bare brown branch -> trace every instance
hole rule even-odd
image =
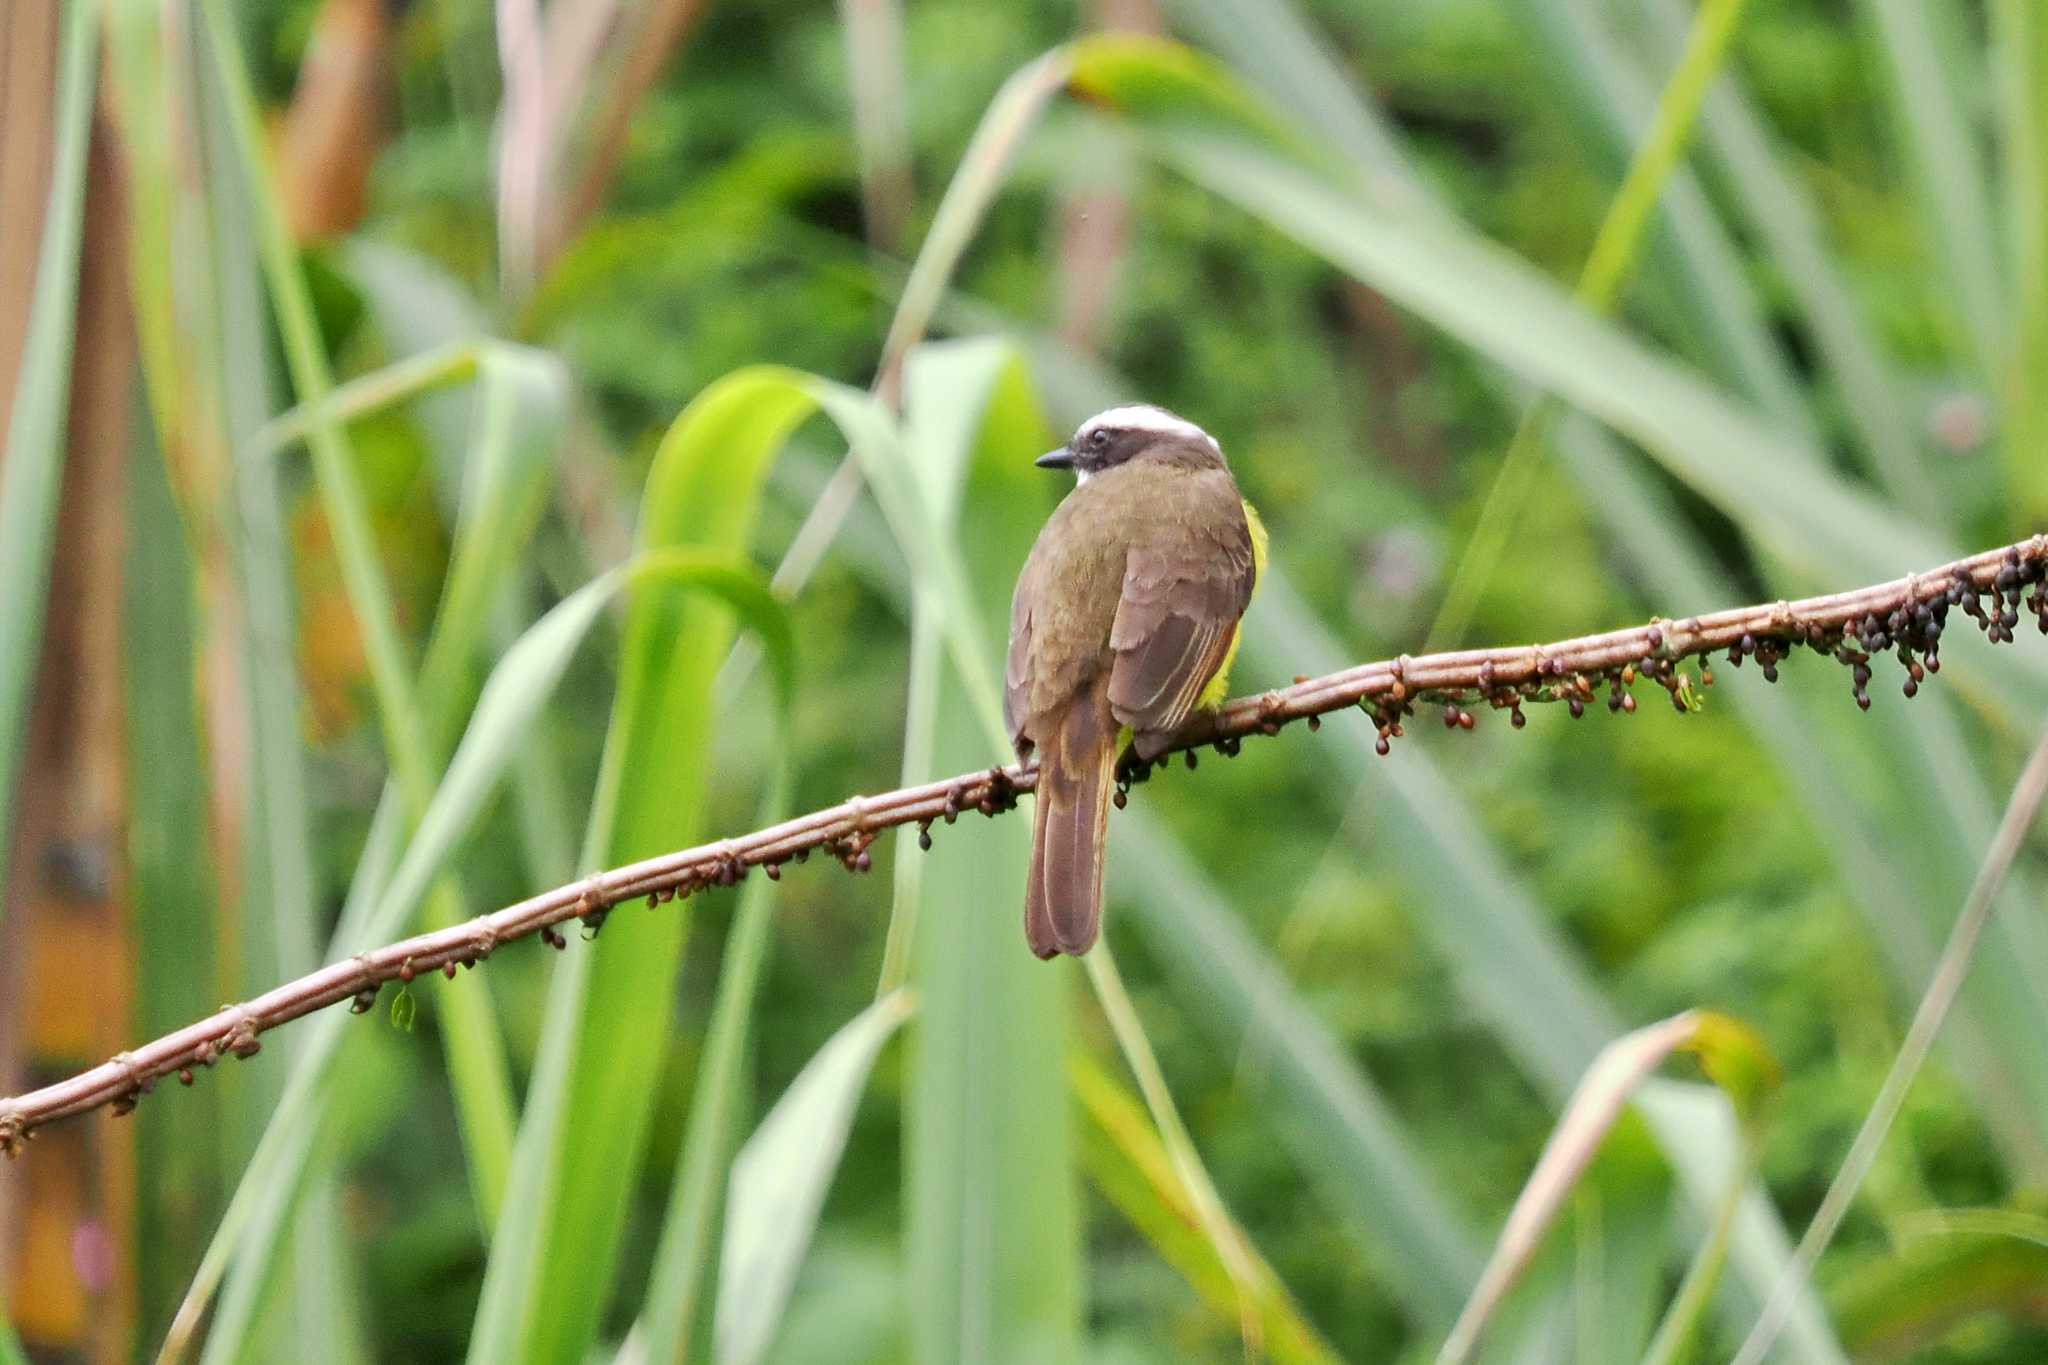
[[[1994,641],[2011,639],[2023,607],[2048,634],[2048,536],[2039,536],[1888,583],[1792,602],[1762,604],[1552,643],[1374,661],[1232,702],[1183,726],[1167,752],[1210,746],[1234,754],[1242,738],[1357,706],[1374,717],[1382,753],[1420,704],[1442,705],[1445,724],[1470,729],[1473,706],[1508,711],[1517,722],[1524,704],[1562,701],[1578,715],[1604,685],[1611,710],[1634,710],[1633,683],[1648,680],[1685,710],[1688,688],[1712,681],[1705,667],[1696,682],[1680,665],[1724,652],[1732,664],[1749,658],[1774,681],[1778,664],[1802,644],[1853,670],[1853,694],[1864,706],[1876,654],[1896,652],[1910,697],[1938,666],[1940,641],[1951,608],[1960,608]],[[557,948],[566,943],[556,926],[573,919],[593,933],[620,902],[645,898],[651,907],[710,886],[732,885],[756,866],[779,878],[781,866],[823,848],[854,870],[867,870],[868,847],[883,830],[952,822],[962,813],[1000,814],[1035,785],[1035,769],[1011,766],[842,802],[765,829],[610,869],[446,929],[425,933],[323,968],[41,1090],[0,1101],[0,1149],[12,1155],[38,1126],[108,1104],[123,1113],[160,1078],[211,1064],[223,1054],[253,1055],[264,1031],[346,999],[367,1011],[382,983],[474,965],[508,942],[536,934]],[[1126,785],[1151,771],[1141,764],[1125,771]]]

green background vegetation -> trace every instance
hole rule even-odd
[[[359,224],[299,248],[244,159],[292,93],[321,5],[294,0],[162,35],[148,6],[110,5],[104,97],[123,116],[143,375],[128,511],[127,677],[137,1038],[306,970],[337,930],[478,914],[589,870],[998,757],[980,708],[1015,566],[1063,486],[1027,459],[1108,401],[1168,404],[1215,432],[1272,532],[1276,575],[1253,608],[1239,691],[1423,647],[1534,385],[1562,397],[1458,643],[1521,643],[1871,582],[2035,531],[2048,513],[2038,360],[2048,340],[2048,111],[2033,107],[2048,29],[2032,7],[1754,0],[1607,323],[1568,301],[1692,13],[1654,0],[1161,3],[1155,18],[1213,61],[1102,47],[1023,142],[936,304],[935,344],[907,358],[901,419],[858,391],[875,382],[904,281],[1003,81],[1101,17],[1063,4],[904,0],[899,40],[910,185],[902,240],[870,240],[854,115],[846,16],[829,4],[711,3],[634,117],[615,185],[528,289],[503,276],[495,139],[502,79],[489,7],[421,0],[392,29],[389,111]],[[583,1359],[712,1339],[744,1224],[802,1258],[787,1305],[764,1309],[772,1360],[1241,1359],[1230,1241],[1193,1213],[1086,970],[1028,961],[1020,926],[1022,817],[966,817],[922,859],[891,834],[859,877],[824,859],[653,912],[622,905],[597,942],[504,947],[485,968],[274,1034],[262,1055],[142,1104],[135,1352],[162,1341],[235,1191],[244,1252],[206,1262],[221,1293],[202,1346],[217,1359]],[[1760,1133],[1761,1207],[1699,1328],[1701,1358],[1727,1358],[1752,1319],[1776,1237],[1805,1226],[1871,1101],[2048,698],[2048,652],[1954,629],[1941,677],[1909,706],[1886,660],[1862,716],[1841,668],[1802,656],[1777,688],[1724,666],[1700,711],[1499,716],[1448,734],[1427,714],[1379,761],[1364,725],[1302,729],[1145,784],[1113,822],[1108,943],[1213,1188],[1278,1282],[1250,1295],[1276,1356],[1427,1360],[1597,1045],[1694,1006],[1747,1022],[1785,1071]],[[2038,858],[2022,858],[1963,1008],[1817,1276],[1821,1306],[1783,1357],[2030,1361],[2048,1351],[2048,971]],[[1721,1096],[1685,1061],[1605,1148],[1489,1340],[1499,1359],[1636,1359],[1702,1238],[1738,1143]],[[716,1207],[730,1153],[887,975],[919,1001],[851,1108],[843,1158],[798,1141],[764,1187],[830,1179],[808,1253],[785,1216]],[[218,555],[247,611],[255,818],[240,867],[209,863],[203,646],[226,626],[202,566]],[[256,427],[318,390],[425,353],[451,359],[441,387],[270,456]],[[870,492],[781,616],[734,564],[774,568],[836,468],[852,431]],[[495,766],[448,765],[487,673],[522,629],[590,601],[582,650],[509,662]],[[411,824],[465,799],[480,813],[445,867],[395,868]],[[168,83],[201,111],[198,190],[148,111]],[[572,596],[639,546],[685,551],[613,601]],[[1103,259],[1070,226],[1081,207],[1124,228]],[[1101,309],[1083,326],[1062,306],[1078,278]],[[603,104],[602,65],[572,107]]]

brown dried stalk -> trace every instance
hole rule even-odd
[[[2048,634],[2048,536],[2038,536],[1893,582],[1799,601],[1763,604],[1547,644],[1455,652],[1369,663],[1234,701],[1193,719],[1176,734],[1168,752],[1211,746],[1232,755],[1245,735],[1276,734],[1285,724],[1359,706],[1376,719],[1381,753],[1419,703],[1443,704],[1446,725],[1470,729],[1472,704],[1507,710],[1519,726],[1523,704],[1561,700],[1578,716],[1604,682],[1610,709],[1633,711],[1632,684],[1642,678],[1663,687],[1683,711],[1694,679],[1678,665],[1725,650],[1731,664],[1751,657],[1772,681],[1778,664],[1802,643],[1853,669],[1855,698],[1866,707],[1871,658],[1895,650],[1905,671],[1907,697],[1939,666],[1939,641],[1951,607],[1960,607],[1994,640],[2011,640],[2022,605]],[[641,897],[653,906],[705,887],[731,885],[757,865],[777,879],[781,865],[822,847],[854,871],[868,869],[868,847],[883,830],[915,823],[926,841],[931,825],[973,810],[993,817],[1035,786],[1036,769],[1012,766],[850,800],[759,831],[609,869],[474,919],[337,962],[50,1086],[0,1102],[0,1150],[11,1156],[40,1125],[109,1104],[124,1113],[164,1075],[184,1080],[225,1053],[252,1056],[270,1028],[347,999],[366,1012],[383,983],[476,964],[502,944],[536,933],[558,949],[566,942],[555,926],[574,918],[594,933],[614,906]],[[1152,765],[1132,762],[1124,771],[1125,786],[1148,775]]]

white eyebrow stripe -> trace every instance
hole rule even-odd
[[[1120,429],[1140,429],[1168,435],[1202,439],[1220,452],[1220,447],[1214,438],[1196,424],[1155,406],[1139,404],[1112,408],[1096,415],[1083,424],[1076,441],[1083,440],[1092,429],[1103,426]]]

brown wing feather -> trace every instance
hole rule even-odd
[[[1225,474],[1211,486],[1188,489],[1190,496],[1227,499],[1225,516],[1197,516],[1160,525],[1131,549],[1110,642],[1115,654],[1109,696],[1116,719],[1141,735],[1175,728],[1186,720],[1203,690],[1227,657],[1235,628],[1250,599],[1255,572],[1249,531],[1236,489]]]
[[[1186,719],[1203,687],[1220,665],[1230,643],[1230,623],[1213,617],[1201,619],[1175,611],[1168,614],[1130,648],[1119,651],[1112,672],[1110,696],[1116,719],[1140,732],[1173,728]]]
[[[1031,745],[1023,732],[1030,719],[1029,692],[1029,671],[1032,640],[1032,618],[1029,595],[1021,578],[1014,602],[1005,674],[1004,712],[1006,728],[1021,757],[1027,757]]]

